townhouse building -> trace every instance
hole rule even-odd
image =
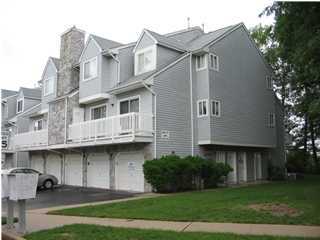
[[[41,103],[25,116],[29,119],[29,131],[14,136],[15,150],[19,152],[28,152],[31,167],[58,177],[59,183],[78,186],[125,190],[142,192],[151,190],[143,175],[143,162],[169,154],[176,154],[181,156],[198,155],[213,160],[230,164],[234,170],[227,178],[231,184],[267,178],[267,166],[274,165],[283,166],[285,161],[284,146],[283,112],[280,103],[272,89],[272,71],[255,44],[243,23],[241,23],[206,33],[198,26],[166,34],[160,34],[144,28],[136,42],[125,44],[90,34],[85,42],[85,32],[74,27],[61,34],[60,59],[49,57],[41,79]]]
[[[34,110],[33,109],[39,105],[41,101],[41,88],[26,88],[22,87],[17,91],[8,90],[4,89],[1,89],[1,133],[2,139],[1,164],[2,168],[23,167],[29,165],[29,152],[16,152],[14,145],[14,135],[28,131],[29,131],[31,126],[29,117],[23,117]]]

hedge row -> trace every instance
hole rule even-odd
[[[161,157],[160,159],[149,160],[144,163],[143,168],[145,178],[151,185],[156,192],[173,192],[216,187],[219,182],[233,170],[229,165],[221,163],[217,163],[211,160],[207,160],[197,156],[196,157],[190,156],[183,158],[176,155],[169,155]]]

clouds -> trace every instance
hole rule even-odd
[[[60,34],[68,28],[74,25],[91,33],[125,43],[135,41],[144,27],[160,33],[164,33],[186,28],[187,24],[187,17],[191,18],[191,26],[205,24],[205,32],[243,21],[249,28],[261,22],[271,22],[267,19],[259,19],[258,14],[272,2],[267,0],[261,1],[179,1],[167,0],[155,1],[145,0],[133,1],[69,0],[45,1],[31,0],[27,1],[19,0],[11,0],[2,2],[0,8],[0,50],[1,88],[18,89],[19,86],[33,87],[35,83],[39,80],[48,57],[52,56],[59,57]]]

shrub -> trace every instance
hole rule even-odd
[[[292,150],[288,153],[287,158],[286,166],[288,171],[289,172],[300,173],[304,173],[308,171],[310,168],[310,155],[304,151],[302,150]]]
[[[268,168],[268,176],[269,180],[274,181],[278,181],[287,179],[286,178],[286,172],[284,167],[282,167],[270,165]]]
[[[198,189],[202,187],[202,181],[204,187],[216,187],[217,183],[221,180],[222,176],[226,176],[233,169],[228,165],[207,160],[197,156],[195,157],[189,156],[182,158],[176,155],[166,155],[168,156],[163,156],[159,159],[149,160],[144,163],[143,168],[145,178],[157,192],[174,192]]]

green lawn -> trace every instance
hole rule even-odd
[[[296,240],[309,239],[307,238],[275,237],[267,236],[248,236],[228,234],[200,233],[192,232],[184,232],[182,233],[170,231],[148,230],[121,228],[108,227],[93,225],[75,224],[73,225],[68,225],[50,230],[46,230],[29,234],[24,237],[28,240],[89,240],[87,239],[96,240],[166,240],[216,240],[286,240]]]
[[[183,193],[160,197],[108,204],[67,209],[51,212],[53,214],[98,217],[140,219],[170,220],[175,221],[193,221],[216,222],[253,223],[291,224],[314,225],[320,225],[320,176],[309,176],[305,180],[286,182],[278,182],[238,188],[224,188],[206,191]],[[267,211],[258,211],[247,207],[251,204],[264,204],[269,203],[277,204],[282,203],[299,212],[294,216],[277,216]]]

